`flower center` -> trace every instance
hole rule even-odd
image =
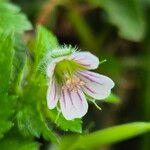
[[[58,83],[62,83],[60,84],[64,83],[64,78],[66,82],[67,80],[69,84],[70,81],[72,85],[72,83],[75,84],[75,83],[78,84],[75,82],[79,81],[75,75],[74,77],[75,72],[80,70],[84,70],[84,68],[82,68],[82,66],[76,62],[71,60],[65,60],[67,59],[60,61],[56,66],[54,72],[56,80],[57,78]]]
[[[76,76],[74,76],[70,78],[67,77],[66,81],[62,88],[64,89],[68,89],[70,91],[75,91],[75,92],[83,86],[85,85],[85,82],[81,80],[81,79]]]

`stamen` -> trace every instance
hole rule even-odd
[[[85,82],[80,79],[79,77],[75,76],[71,77],[72,78],[68,77],[67,76],[66,81],[63,87],[61,88],[66,89],[68,89],[66,90],[77,92],[78,90],[79,89],[86,84],[85,83]]]

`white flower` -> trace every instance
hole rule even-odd
[[[48,108],[51,109],[55,108],[58,103],[58,101],[63,115],[67,120],[71,120],[76,118],[80,118],[84,116],[87,112],[88,108],[88,105],[85,94],[95,99],[99,100],[104,99],[109,96],[110,93],[112,88],[114,87],[114,83],[110,78],[100,74],[89,71],[88,70],[96,69],[99,65],[99,59],[95,56],[92,54],[88,52],[73,52],[72,54],[65,56],[61,56],[54,59],[47,66],[47,75],[49,79],[48,91],[47,92],[47,100]]]

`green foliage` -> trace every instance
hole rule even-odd
[[[56,109],[52,110],[48,110],[46,111],[47,115],[47,117],[51,119],[54,123],[57,123],[55,124],[63,130],[66,131],[70,131],[80,133],[82,132],[82,123],[81,119],[70,120],[66,120],[61,113],[59,114]]]
[[[150,131],[150,123],[140,122],[134,122],[136,123],[131,123],[112,127],[98,131],[86,135],[76,136],[78,135],[68,136],[63,138],[61,144],[62,144],[59,149],[63,150],[68,149],[70,150],[83,149],[89,150],[102,147],[109,144],[114,144],[114,143],[122,141],[136,136],[144,133]]]
[[[8,88],[9,84],[10,75],[12,63],[13,53],[13,35],[10,33],[0,33],[0,58],[1,56],[0,63],[0,75],[1,89],[0,93],[2,93],[2,91],[6,92]]]
[[[26,57],[27,49],[28,49],[24,42],[23,43],[22,38],[21,36],[16,34],[14,38],[15,38],[14,47],[14,53],[12,63],[11,73],[10,80],[10,86],[9,90],[11,93],[20,92],[22,88],[22,81],[23,83],[22,79],[24,75],[26,61]]]
[[[32,29],[32,25],[30,23],[27,19],[27,18],[24,14],[20,12],[20,8],[17,7],[12,4],[5,2],[1,2],[0,7],[0,30],[6,31],[8,30],[12,30],[18,33],[23,33],[24,31]]]
[[[39,148],[39,144],[36,142],[31,138],[23,138],[22,135],[21,137],[19,133],[12,131],[8,133],[3,140],[0,141],[0,148],[4,150],[37,150]]]
[[[14,124],[12,120],[13,120],[13,115],[15,110],[14,107],[16,103],[16,97],[6,95],[6,94],[4,95],[0,94],[0,116],[1,120],[0,121],[0,140],[3,136],[5,132],[6,133]]]
[[[8,131],[11,128],[13,124],[11,120],[12,115],[14,111],[13,108],[15,103],[16,97],[14,96],[8,95],[8,91],[10,78],[12,64],[13,50],[13,35],[10,33],[0,33],[0,69],[0,84],[1,82],[0,91],[0,119],[1,117],[0,124],[0,138],[2,138],[4,133]]]
[[[25,139],[25,140],[23,139],[19,140],[21,139],[7,138],[9,139],[4,139],[4,140],[0,142],[0,148],[4,150],[37,150],[39,146],[37,145],[39,144],[32,141]]]
[[[120,99],[118,96],[112,93],[111,93],[109,97],[104,100],[104,102],[113,103],[120,103],[121,100]]]
[[[0,81],[1,85],[0,90],[0,116],[1,120],[0,125],[1,126],[0,133],[0,137],[3,137],[3,134],[6,132],[13,126],[12,117],[14,113],[16,101],[18,96],[13,94],[15,94],[15,88],[17,85],[15,87],[15,79],[17,83],[19,71],[15,69],[17,69],[18,64],[18,68],[21,72],[23,65],[19,65],[18,61],[23,61],[23,59],[19,59],[22,57],[20,57],[18,52],[15,52],[19,49],[21,48],[16,48],[20,45],[16,41],[17,37],[14,41],[15,36],[17,35],[15,34],[10,33],[11,30],[22,33],[23,31],[31,28],[31,26],[24,15],[20,13],[19,15],[19,13],[20,9],[17,7],[11,4],[7,3],[1,3],[0,6],[0,32],[0,55],[1,59],[0,62]],[[22,58],[26,55],[24,54],[23,53]],[[22,23],[24,24],[20,24],[20,20]]]
[[[45,115],[44,117],[41,107],[41,104],[46,101],[45,97],[46,89],[45,83],[43,86],[42,82],[43,80],[39,78],[37,80],[34,74],[32,78],[26,78],[28,79],[28,83],[25,87],[20,100],[20,106],[17,115],[17,120],[19,129],[24,136],[33,136],[39,138],[42,136],[47,140],[56,143],[58,142],[58,140],[56,136],[51,129],[51,128],[46,121]],[[29,76],[31,75],[30,73]]]
[[[36,109],[35,110],[35,106],[33,107],[26,105],[26,107],[19,111],[19,112],[17,116],[18,124],[19,129],[23,135],[29,137],[27,136],[31,137],[29,136],[34,136],[38,138],[40,138],[40,136],[43,136],[46,140],[51,141],[55,143],[59,142],[57,141],[57,137],[56,136],[48,126],[45,121],[44,118],[40,112]]]
[[[49,31],[45,28],[41,26],[38,26],[37,31],[37,36],[35,42],[35,64],[38,65],[45,55],[48,50],[49,50],[49,51],[58,47],[59,45],[59,44],[56,37]]]
[[[144,18],[143,11],[140,1],[136,0],[93,0],[89,0],[89,1],[98,6],[102,7],[108,13],[109,17],[109,21],[114,25],[118,27],[120,36],[129,40],[137,41],[141,41],[144,38],[146,29],[145,22]]]
[[[35,42],[35,62],[36,64],[40,63],[40,60],[42,60],[44,56],[44,52],[45,54],[47,50],[51,50],[57,48],[59,45],[56,37],[50,32],[43,27],[41,26],[39,26],[37,30],[37,38]],[[83,122],[79,119],[78,119],[71,121],[66,120],[62,115],[61,113],[56,122],[55,121],[57,117],[57,111],[55,110],[48,110],[47,113],[47,115],[51,121],[55,123],[62,129],[66,131],[71,130],[69,131],[80,132],[82,131],[81,123]],[[45,89],[45,91],[43,91],[43,95],[44,95],[42,103],[46,102],[45,94],[46,92],[47,86],[42,84],[43,83],[43,79],[44,78],[40,77],[38,79],[39,80],[38,83],[40,86],[44,86],[40,88],[43,89]],[[47,105],[44,105],[44,108],[41,109],[46,109]],[[47,81],[45,80],[44,82],[46,83]],[[37,78],[36,80],[35,78],[36,82],[37,82]],[[40,93],[41,95],[41,90]],[[37,93],[39,93],[38,91]]]

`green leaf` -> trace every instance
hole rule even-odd
[[[51,41],[56,41],[51,39],[55,39],[52,35],[52,34],[42,27],[38,27],[38,34],[34,44],[34,56],[33,61],[35,60],[36,65],[31,64],[30,57],[27,57],[27,63],[26,65],[27,69],[27,73],[25,78],[26,84],[23,89],[22,92],[19,102],[20,102],[19,106],[19,110],[17,114],[17,121],[19,129],[24,136],[31,136],[31,135],[35,137],[40,138],[40,136],[43,136],[46,140],[51,141],[55,143],[59,143],[58,142],[57,136],[53,132],[50,126],[42,112],[41,107],[41,102],[46,101],[45,97],[46,93],[46,78],[42,76],[42,74],[35,72],[34,67],[39,65],[39,63],[43,57],[44,53],[48,50],[54,46],[54,43],[51,43]],[[21,46],[22,45],[19,41],[21,47],[26,48],[27,47]]]
[[[21,139],[23,140],[11,138],[9,139],[8,139],[4,141],[4,139],[1,143],[0,141],[0,146],[2,150],[38,150],[39,148],[38,143],[28,140]]]
[[[17,120],[19,129],[24,136],[30,136],[30,135],[34,136],[38,138],[41,136],[42,136],[47,140],[56,143],[58,142],[57,136],[55,135],[46,121],[46,120],[41,111],[40,101],[45,101],[45,97],[44,93],[46,93],[44,88],[41,88],[38,84],[34,84],[34,83],[30,81],[31,82],[24,90],[24,92],[21,101],[22,101],[21,104],[19,111],[17,115]]]
[[[0,33],[0,85],[1,83],[0,89],[0,93],[5,92],[8,90],[10,76],[12,64],[13,50],[13,39],[12,34],[6,33]]]
[[[136,0],[93,0],[88,0],[92,3],[103,8],[108,13],[109,17],[109,21],[114,25],[118,27],[120,36],[126,39],[136,41],[141,41],[145,35],[146,28],[145,23],[144,15],[143,14],[143,10],[140,1]]]
[[[88,100],[94,104],[97,108],[101,110],[101,109],[97,104],[97,102],[104,102],[116,104],[120,103],[121,100],[120,99],[118,96],[112,93],[107,97],[107,98],[100,101],[98,101],[95,99],[87,95],[86,96],[87,100]]]
[[[5,95],[2,96],[0,93],[0,139],[3,138],[4,134],[13,126],[12,117],[14,113],[14,107],[16,104],[17,97],[16,97]]]
[[[134,122],[136,123],[131,123],[120,125],[113,127],[108,128],[98,131],[86,135],[80,136],[76,136],[76,135],[64,137],[61,142],[61,145],[59,149],[63,150],[67,149],[72,150],[81,149],[92,150],[90,149],[100,148],[106,145],[112,144],[123,141],[127,139],[132,138],[139,135],[143,134],[149,131],[150,131],[150,123],[140,122]],[[70,143],[67,142],[71,141],[70,142]],[[72,141],[73,139],[73,143]]]
[[[50,51],[58,47],[59,45],[59,44],[56,37],[52,34],[54,33],[52,33],[45,28],[41,26],[38,26],[37,31],[37,37],[35,43],[35,60],[36,66],[38,65],[41,60],[42,60],[45,55],[47,51]]]
[[[0,139],[3,138],[5,132],[6,133],[13,125],[14,124],[10,121],[6,120],[1,120],[0,125]]]
[[[20,10],[20,8],[10,3],[2,2],[1,1],[0,8],[1,13],[7,13],[5,12],[9,13],[14,12],[19,12]]]
[[[57,142],[57,139],[55,135],[47,125],[44,119],[35,108],[29,106],[25,106],[27,107],[22,110],[20,110],[17,116],[18,126],[20,130],[23,134],[25,136],[30,136],[30,135],[34,136],[38,138],[42,135],[46,140],[51,141],[55,143]]]
[[[15,36],[14,51],[13,59],[12,63],[12,67],[10,79],[10,87],[9,91],[11,91],[11,93],[15,93],[14,92],[18,93],[18,91],[21,91],[22,85],[22,80],[24,76],[24,71],[26,62],[27,48],[21,37],[21,36],[16,34]]]
[[[12,30],[18,33],[22,33],[27,30],[31,30],[32,29],[32,25],[31,24],[28,20],[26,16],[22,13],[21,13],[19,8],[14,5],[10,3],[5,2],[1,2],[0,7],[0,30],[4,31],[11,30]]]
[[[11,118],[14,112],[14,110],[13,108],[16,102],[17,97],[15,96],[9,96],[8,93],[10,77],[12,65],[13,49],[13,35],[9,33],[0,33],[0,85],[1,83],[0,90],[0,126],[0,138],[2,138],[4,133],[6,132],[12,127],[13,123],[11,122]]]
[[[120,103],[121,100],[120,99],[118,96],[112,93],[111,92],[110,96],[103,100],[104,102],[113,103]]]
[[[62,130],[66,131],[70,131],[80,133],[82,133],[82,121],[81,119],[67,120],[64,118],[62,114],[58,114],[57,110],[56,109],[52,110],[48,110],[48,108],[46,112],[47,114],[48,118],[52,119],[50,120],[57,124],[57,126],[61,128]]]
[[[38,150],[39,148],[39,144],[36,142],[32,140],[34,139],[28,138],[29,139],[24,138],[19,135],[14,135],[14,133],[12,133],[11,137],[10,135],[6,137],[2,140],[0,142],[0,148],[3,150]]]

